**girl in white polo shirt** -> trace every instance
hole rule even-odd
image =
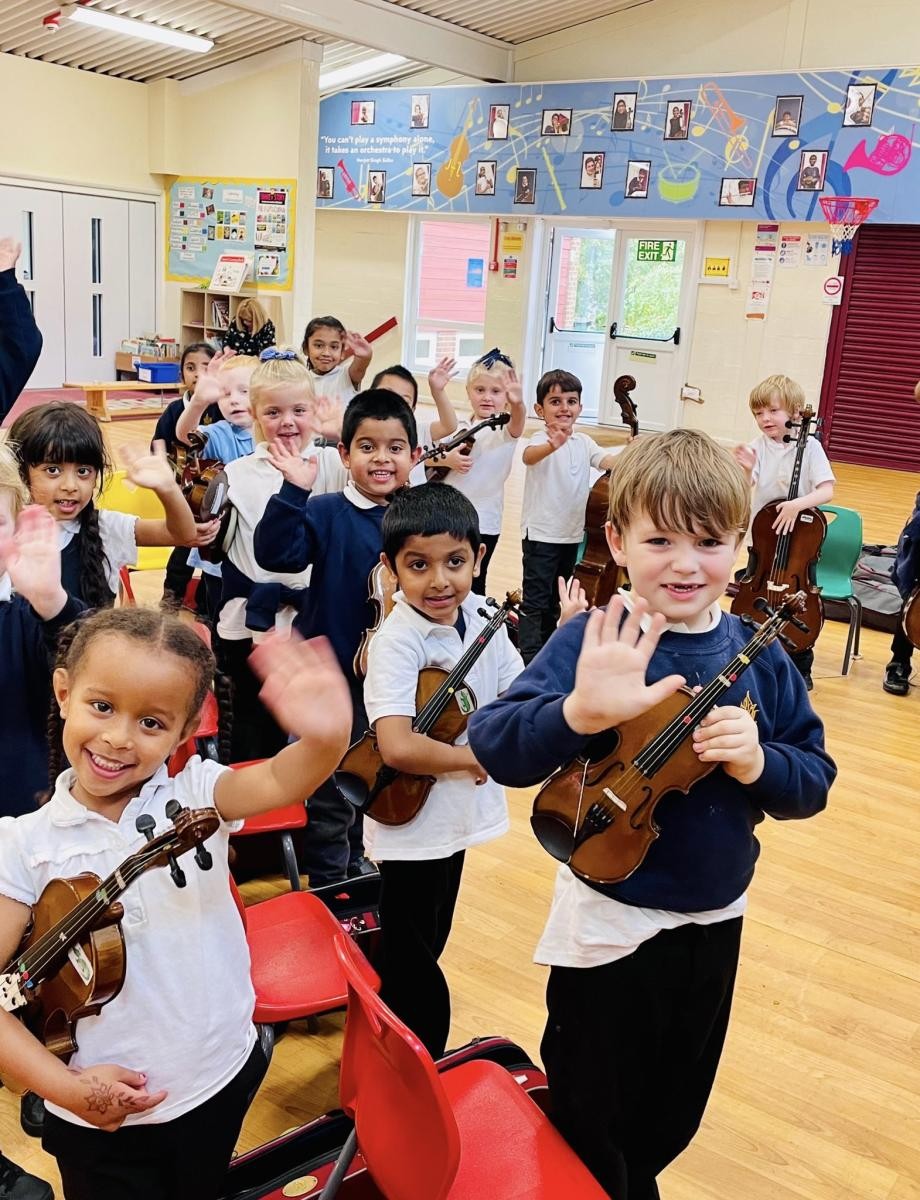
[[[123,895],[126,972],[122,990],[94,1016],[79,1019],[75,1030],[79,1048],[65,1067],[11,1013],[0,1010],[0,1071],[46,1098],[45,1149],[57,1157],[67,1200],[213,1200],[218,1194],[245,1113],[267,1067],[252,1022],[254,999],[244,930],[229,887],[228,838],[251,815],[298,801],[330,774],[346,747],[351,718],[348,692],[334,658],[324,644],[276,639],[258,649],[253,662],[265,682],[262,695],[279,722],[299,739],[269,761],[236,771],[196,757],[172,779],[165,764],[194,727],[215,669],[211,653],[190,627],[165,614],[138,608],[106,609],[70,627],[72,635],[59,654],[53,689],[62,719],[62,748],[73,767],[59,774],[50,802],[37,811],[3,823],[0,833],[0,962],[11,961],[30,921],[32,907],[49,881],[90,871],[104,879],[145,842],[136,820],[149,815],[162,832],[167,802],[175,798],[188,808],[216,807],[223,822],[207,843],[214,867],[202,872],[191,858],[182,862],[188,886],[176,888],[167,869],[152,868],[134,882]]]

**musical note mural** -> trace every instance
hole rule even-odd
[[[920,157],[913,154],[920,125],[920,67],[655,79],[431,88],[426,127],[412,121],[419,96],[410,89],[389,88],[341,93],[321,101],[318,166],[331,169],[343,186],[316,201],[318,208],[410,211],[494,215],[539,214],[593,217],[637,216],[730,219],[733,207],[742,206],[748,219],[825,221],[817,195],[867,195],[880,199],[872,221],[915,224],[920,218]],[[825,164],[817,189],[799,187],[804,153]],[[583,186],[585,156],[604,164],[599,186]],[[412,185],[417,164],[432,164],[429,195]],[[385,200],[369,198],[368,181],[372,174],[386,177]],[[374,104],[374,124],[352,124],[353,113]],[[646,166],[641,189],[629,175],[629,163]]]

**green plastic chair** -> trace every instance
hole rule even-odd
[[[844,676],[848,674],[852,658],[859,658],[862,604],[853,591],[852,575],[862,551],[863,527],[861,515],[854,510],[829,504],[819,506],[828,518],[828,527],[816,572],[816,581],[821,590],[822,598],[847,602],[849,610],[849,625],[842,670]]]

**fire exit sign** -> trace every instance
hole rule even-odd
[[[644,240],[640,239],[637,244],[637,260],[641,262],[676,262],[677,240]]]

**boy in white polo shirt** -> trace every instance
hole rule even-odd
[[[382,757],[389,766],[411,774],[437,777],[425,806],[408,824],[387,827],[365,816],[364,837],[368,856],[379,863],[381,875],[381,996],[436,1057],[444,1053],[450,1024],[450,994],[438,962],[449,934],[467,848],[503,835],[509,827],[504,790],[487,776],[468,747],[465,731],[452,746],[413,731],[419,673],[428,666],[451,670],[476,641],[489,619],[481,614],[481,598],[470,591],[483,554],[476,512],[469,500],[449,485],[431,482],[396,494],[383,517],[383,559],[400,583],[394,608],[371,643],[364,694],[368,720],[374,729]],[[488,704],[508,688],[524,666],[502,627],[484,647],[465,679],[479,706]]]
[[[537,384],[536,415],[545,422],[546,429],[534,435],[522,453],[526,470],[522,511],[523,589],[519,643],[524,662],[532,660],[554,631],[559,617],[558,579],[572,576],[584,531],[585,512],[592,482],[591,470],[609,471],[620,449],[604,449],[588,436],[574,429],[582,408],[582,382],[568,371],[554,370],[545,373]]]

